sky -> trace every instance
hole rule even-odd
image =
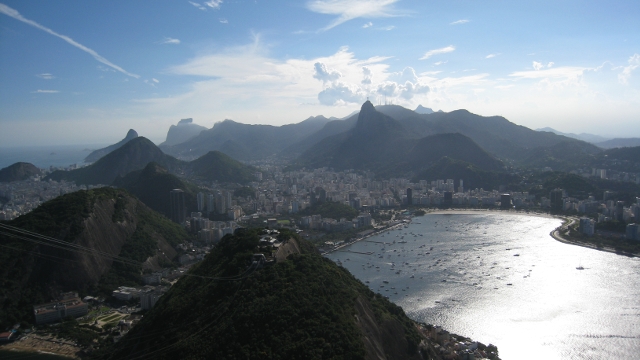
[[[344,117],[357,110],[367,98],[375,104],[391,103],[414,109],[419,105],[445,111],[464,109],[483,116],[500,115],[517,124],[535,129],[549,126],[564,132],[589,133],[610,137],[640,137],[640,1],[627,1],[367,0],[218,0],[98,1],[0,0],[0,147],[44,145],[114,143],[122,139],[130,128],[157,143],[164,141],[169,127],[185,117],[208,128],[228,118],[241,123],[280,125],[299,122],[313,115]]]

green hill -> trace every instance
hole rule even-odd
[[[169,195],[170,191],[174,189],[180,189],[184,191],[185,195],[185,203],[187,207],[187,212],[196,211],[197,207],[196,195],[198,191],[197,187],[186,182],[171,174],[165,168],[154,162],[150,162],[144,169],[131,172],[121,178],[116,178],[112,185],[125,189],[136,197],[152,209],[169,217],[169,208],[170,204]]]
[[[238,230],[234,236],[226,236],[204,260],[189,272],[194,276],[184,277],[166,293],[136,327],[111,348],[102,350],[101,359],[116,359],[144,357],[158,359],[362,359],[420,359],[418,347],[422,339],[412,321],[406,317],[402,309],[370,290],[347,271],[319,255],[311,245],[288,233],[281,239],[290,237],[286,245],[299,251],[276,263],[248,273],[243,279],[232,281],[215,280],[215,278],[235,276],[246,273],[251,263],[252,255],[259,252],[259,229]]]
[[[245,165],[235,160],[222,152],[216,151],[211,151],[201,157],[188,163],[185,173],[189,176],[193,176],[200,179],[209,181],[226,182],[232,182],[244,184],[255,180],[254,172],[259,171],[253,167]]]
[[[32,176],[41,174],[41,170],[34,165],[30,163],[22,162],[18,162],[0,170],[0,182],[8,182],[25,180]]]
[[[184,229],[155,212],[123,190],[103,188],[86,191],[79,191],[61,196],[43,204],[31,212],[9,222],[1,223],[60,240],[64,244],[69,243],[102,252],[106,255],[69,250],[67,245],[64,249],[46,244],[32,242],[18,237],[15,231],[2,229],[0,233],[0,278],[2,282],[0,289],[0,329],[21,321],[33,323],[33,304],[48,302],[63,291],[73,291],[109,294],[116,286],[139,283],[142,266],[114,262],[112,256],[120,256],[140,263],[144,262],[147,268],[159,268],[160,264],[170,262],[177,255],[174,246],[187,240],[189,236]]]
[[[101,158],[91,165],[70,171],[54,171],[45,179],[74,181],[79,184],[101,184],[110,185],[118,176],[123,176],[132,171],[143,169],[150,162],[155,162],[172,171],[177,169],[182,166],[182,162],[170,156],[165,154],[149,140],[143,137],[138,137],[129,141],[125,144]]]
[[[464,179],[464,185],[465,189],[483,188],[488,190],[491,189],[497,189],[501,185],[508,185],[520,182],[520,177],[504,173],[484,170],[472,164],[462,161],[451,159],[447,157],[443,157],[433,165],[414,176],[413,181],[425,180],[430,181],[441,179]]]
[[[297,213],[298,216],[320,215],[324,218],[329,218],[337,220],[344,218],[348,220],[352,220],[354,218],[359,215],[359,211],[350,206],[342,204],[337,202],[326,201],[324,202],[317,203]]]

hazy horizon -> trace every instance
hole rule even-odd
[[[3,147],[75,144],[98,144],[119,142],[130,128],[157,143],[163,141],[170,126],[185,118],[193,118],[195,123],[211,129],[214,123],[228,119],[243,123],[281,125],[300,122],[310,116],[343,117],[359,109],[367,97],[376,104],[386,100],[413,110],[419,105],[445,111],[464,109],[483,116],[499,115],[531,129],[550,127],[566,133],[587,133],[608,137],[640,137],[640,75],[640,3],[625,0],[611,3],[555,2],[485,4],[469,1],[456,3],[391,0],[330,0],[251,2],[212,1],[96,3],[0,0],[0,127],[0,143]]]

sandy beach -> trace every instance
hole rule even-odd
[[[33,352],[51,354],[76,359],[81,359],[77,354],[81,349],[81,348],[68,341],[46,336],[33,335],[29,335],[9,344],[3,345],[1,349],[8,351]]]
[[[518,211],[508,210],[486,209],[435,209],[437,210],[429,209],[424,209],[426,213],[425,215],[434,214],[466,215],[490,214],[511,215],[520,215],[541,217],[548,218],[553,218],[564,219],[561,217],[555,216],[545,213],[534,212]]]

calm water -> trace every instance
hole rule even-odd
[[[17,162],[29,162],[40,168],[49,168],[49,166],[60,167],[65,167],[74,164],[83,164],[84,158],[93,150],[105,147],[105,145],[94,144],[90,145],[73,145],[51,146],[15,147],[0,147],[0,169],[4,168]]]
[[[497,344],[502,359],[634,359],[640,355],[640,258],[630,258],[561,243],[550,237],[549,233],[560,224],[560,220],[531,216],[494,213],[473,215],[432,214],[416,218],[409,227],[367,239],[343,250],[374,253],[370,255],[341,251],[327,256],[334,260],[338,260],[358,278],[403,308],[410,317],[419,321],[439,325],[452,332],[483,342]],[[395,240],[395,244],[379,244],[370,241],[390,243]]]

